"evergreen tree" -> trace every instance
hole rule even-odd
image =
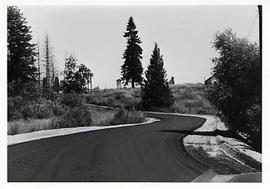
[[[15,6],[8,6],[7,11],[7,31],[8,61],[8,80],[9,84],[16,84],[25,83],[29,81],[36,81],[37,74],[37,70],[35,66],[34,66],[36,54],[35,51],[35,44],[29,43],[32,39],[32,35],[30,30],[30,26],[27,25],[27,22],[20,10]]]
[[[124,37],[127,38],[127,47],[123,55],[124,63],[121,67],[122,79],[124,81],[124,85],[127,85],[130,81],[133,89],[135,87],[135,83],[137,83],[141,84],[142,80],[143,80],[142,76],[143,70],[141,61],[142,57],[142,48],[138,45],[142,42],[141,41],[137,34],[138,34],[138,31],[136,30],[136,26],[134,22],[132,17],[130,17]]]
[[[142,87],[142,103],[143,109],[148,110],[152,110],[156,108],[163,107],[169,107],[173,102],[173,97],[169,88],[169,86],[166,77],[166,72],[164,68],[163,69],[164,64],[163,59],[157,44],[155,42],[155,46],[150,61],[150,65],[149,65],[145,74],[146,78],[146,80],[144,80],[144,84]]]

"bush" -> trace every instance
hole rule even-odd
[[[39,98],[42,94],[42,91],[38,82],[33,81],[29,82],[31,81],[24,83],[12,84],[14,83],[8,83],[8,96],[11,97],[17,96],[21,96],[28,100],[31,100]]]
[[[56,122],[57,127],[64,128],[69,127],[86,126],[90,126],[92,122],[91,115],[90,111],[85,107],[74,107],[76,108],[72,108],[62,116],[57,119]]]
[[[128,111],[122,109],[118,111],[114,116],[113,121],[112,119],[112,124],[117,125],[117,124],[134,123],[139,123],[144,121],[145,120],[145,116],[142,112]]]
[[[62,97],[62,101],[61,103],[72,108],[74,107],[83,105],[83,97],[80,95],[73,93],[64,93]]]
[[[49,118],[53,116],[53,114],[50,103],[52,103],[49,101],[44,99],[43,98],[41,102],[41,100],[37,102],[31,102],[27,103],[23,108],[22,106],[22,112],[24,119],[34,118],[39,119]]]
[[[111,125],[111,123],[113,119],[115,114],[115,110],[102,109],[96,108],[91,108],[89,111],[91,112],[92,120],[92,125],[97,126]]]
[[[8,121],[12,120],[21,119],[23,118],[23,115],[21,111],[20,111],[22,106],[23,107],[25,104],[25,102],[21,96],[17,96],[13,97],[8,97]]]

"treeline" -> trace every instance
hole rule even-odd
[[[77,65],[78,59],[73,55],[68,55],[65,59],[65,68],[63,72],[64,77],[63,81],[59,81],[59,72],[55,64],[55,58],[51,41],[49,39],[48,35],[46,34],[43,45],[31,43],[32,37],[32,33],[27,23],[26,19],[18,8],[11,5],[8,9],[8,88],[8,92],[9,96],[18,95],[24,87],[21,87],[25,84],[32,82],[46,90],[51,90],[58,93],[61,89],[65,93],[75,92],[76,93],[83,93],[89,91],[89,84],[93,75],[90,69],[83,64]]]
[[[65,56],[65,67],[63,73],[63,79],[59,81],[59,73],[55,65],[55,59],[51,42],[47,34],[46,35],[42,50],[40,50],[39,45],[32,43],[32,33],[26,19],[21,12],[16,6],[8,6],[7,10],[8,14],[7,32],[8,44],[8,123],[8,134],[15,134],[35,131],[38,130],[66,127],[88,126],[92,124],[115,124],[141,122],[145,120],[145,115],[141,112],[122,110],[121,111],[113,110],[109,112],[97,110],[95,108],[87,106],[85,102],[86,96],[82,94],[89,92],[89,88],[92,80],[93,74],[90,69],[83,64],[79,64],[76,56],[72,54]]]
[[[89,83],[93,74],[89,68],[82,64],[77,65],[77,60],[74,55],[67,56],[65,60],[65,68],[63,73],[64,77],[60,83],[55,63],[54,56],[51,43],[47,35],[41,52],[38,45],[32,43],[32,33],[26,19],[18,8],[14,6],[8,6],[7,11],[7,29],[8,71],[8,120],[10,124],[9,131],[10,134],[16,134],[23,129],[29,132],[42,129],[49,129],[63,127],[70,127],[91,125],[92,119],[89,109],[85,104],[81,94],[88,90],[87,84]],[[22,128],[26,120],[29,123],[34,123],[35,127],[29,129],[29,124]],[[65,94],[58,94],[61,89]],[[18,126],[14,127],[14,121]]]

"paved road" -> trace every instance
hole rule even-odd
[[[179,130],[193,130],[199,127],[205,121],[200,118],[184,117],[169,115],[155,115],[149,114],[149,116],[162,119],[162,121],[140,126],[109,129],[75,134],[38,140],[10,146],[8,148],[8,181],[179,181],[191,181],[209,168],[194,159],[186,152],[182,143],[183,134],[179,134]]]

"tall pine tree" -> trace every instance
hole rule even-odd
[[[143,109],[148,110],[155,110],[155,108],[164,107],[169,107],[173,102],[173,97],[169,88],[168,82],[166,78],[166,72],[163,66],[164,66],[163,57],[160,53],[160,49],[159,49],[157,44],[155,42],[155,45],[152,56],[151,55],[150,63],[145,74],[146,78],[146,80],[144,80],[144,84],[142,87],[142,103]]]
[[[142,57],[142,48],[138,45],[142,42],[141,41],[137,34],[138,34],[138,31],[136,30],[136,26],[134,22],[132,17],[130,17],[124,37],[127,38],[127,47],[123,55],[124,63],[121,67],[122,79],[124,81],[124,85],[128,85],[130,81],[133,89],[135,87],[135,83],[141,84],[142,80],[143,80],[142,76],[143,70],[141,61]]]
[[[8,82],[16,85],[18,84],[25,83],[29,81],[36,81],[37,74],[37,70],[35,66],[34,66],[36,55],[35,49],[36,45],[31,43],[32,35],[30,30],[30,26],[27,25],[26,19],[18,8],[14,6],[8,6],[7,11],[7,32],[8,62]]]

